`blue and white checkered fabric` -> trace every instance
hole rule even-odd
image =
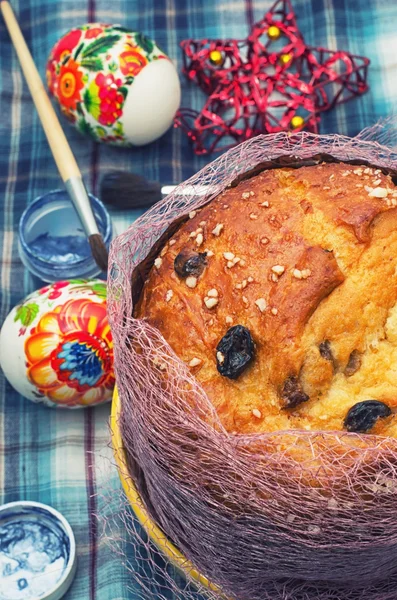
[[[21,499],[32,499],[53,505],[69,519],[76,533],[79,558],[79,570],[74,584],[67,596],[68,600],[128,600],[138,595],[128,590],[129,577],[119,559],[100,538],[98,524],[93,516],[98,510],[97,494],[102,492],[96,469],[101,463],[103,454],[110,456],[107,422],[109,406],[83,411],[57,411],[34,405],[20,397],[1,376],[0,382],[0,497],[5,502]],[[44,75],[46,59],[51,47],[66,30],[90,21],[117,22],[153,37],[181,69],[182,62],[179,42],[187,38],[222,37],[245,37],[252,23],[260,19],[272,4],[272,0],[98,0],[12,0],[13,6],[36,63]],[[34,283],[20,262],[17,249],[17,227],[22,211],[35,197],[60,186],[60,180],[4,24],[0,22],[0,250],[1,322],[16,303],[34,289]],[[321,133],[336,132],[350,136],[392,112],[397,98],[397,3],[389,0],[293,0],[299,26],[309,44],[344,50],[371,58],[368,93],[322,116]],[[89,188],[95,195],[100,177],[109,168],[132,170],[164,184],[181,182],[201,168],[210,159],[194,156],[186,135],[175,128],[146,148],[120,150],[85,140],[64,120],[65,130]],[[198,89],[182,79],[183,106],[200,108],[205,98]],[[116,231],[124,230],[136,215],[125,212],[114,216]],[[119,483],[114,468],[110,478],[117,489]]]

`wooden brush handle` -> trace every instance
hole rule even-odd
[[[1,0],[0,5],[3,16],[23,71],[33,100],[43,127],[55,161],[63,181],[66,181],[72,177],[81,177],[80,171],[73,154],[70,148],[55,111],[45,90],[44,86],[21,31],[10,4],[6,0]]]

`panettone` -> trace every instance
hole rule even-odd
[[[197,212],[192,212],[158,254],[135,309],[135,316],[145,319],[159,330],[175,352],[189,367],[206,392],[227,431],[231,433],[254,433],[293,429],[318,430],[343,430],[397,437],[397,424],[393,414],[397,404],[397,190],[390,176],[375,168],[339,163],[328,163],[294,169],[288,168],[266,170],[227,189]]]

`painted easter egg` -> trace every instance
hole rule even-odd
[[[99,141],[120,145],[144,145],[160,137],[171,125],[180,103],[180,84],[176,69],[170,60],[152,40],[141,33],[131,31],[121,26],[91,23],[72,30],[62,37],[52,50],[47,63],[47,80],[49,91],[59,104],[62,111],[81,133],[87,134]]]
[[[96,405],[110,400],[114,386],[112,338],[106,314],[106,284],[100,279],[60,281],[47,286],[31,294],[11,310],[4,323],[0,335],[0,364],[8,381],[23,396],[35,402],[57,407],[76,408]]]

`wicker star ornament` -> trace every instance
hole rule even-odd
[[[321,113],[368,91],[367,76],[369,59],[342,51],[335,51],[307,45],[297,24],[290,0],[278,0],[260,22],[255,24],[246,39],[208,40],[186,40],[181,43],[184,61],[183,71],[187,78],[196,84],[209,96],[200,112],[182,107],[176,115],[175,124],[183,129],[192,141],[194,150],[198,154],[208,154],[231,147],[258,134],[305,130],[317,133]]]

